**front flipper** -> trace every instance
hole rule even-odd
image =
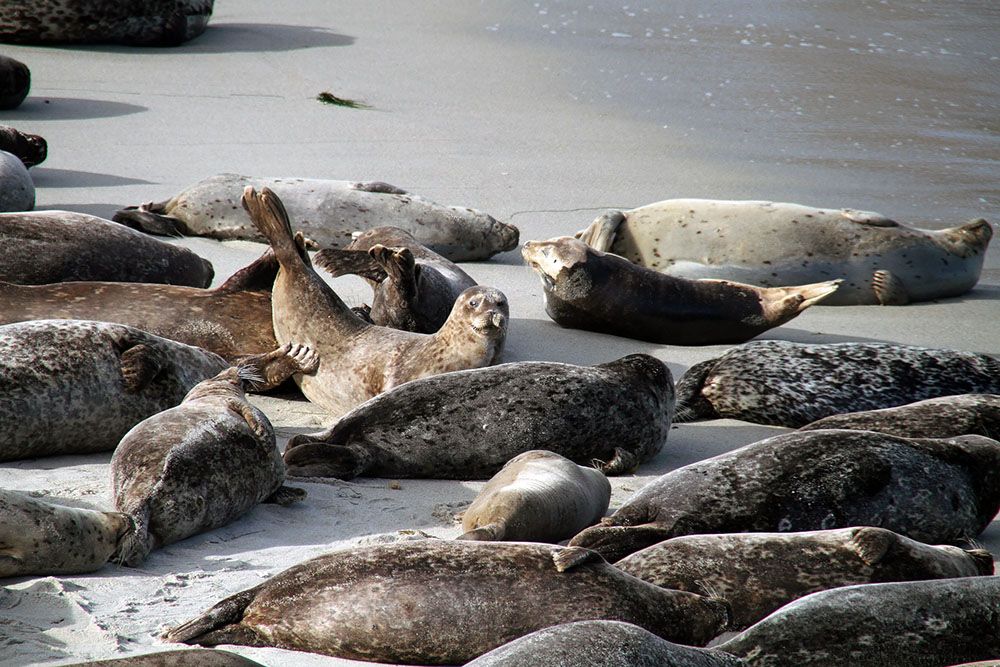
[[[553,561],[558,572],[563,572],[589,562],[594,563],[600,563],[605,561],[601,554],[593,550],[578,546],[570,546],[560,549],[553,554]]]
[[[217,641],[220,635],[231,635],[235,639],[230,642],[245,645],[262,645],[246,641],[245,633],[250,631],[239,624],[247,607],[255,598],[260,586],[238,593],[218,603],[201,616],[178,626],[164,633],[160,638],[170,642],[207,645],[213,645],[223,642]]]
[[[351,274],[360,276],[375,283],[380,283],[387,277],[387,273],[373,256],[366,250],[343,249],[337,248],[326,248],[315,254],[312,259],[314,266],[318,266],[326,271],[333,277],[338,277]]]
[[[886,270],[878,270],[874,272],[872,280],[872,286],[878,301],[881,305],[907,305],[911,300],[905,287],[900,280],[893,274]]]
[[[603,252],[609,251],[615,239],[619,227],[626,220],[625,215],[622,211],[612,210],[599,217],[584,230],[574,235],[591,248]]]
[[[898,227],[899,223],[879,213],[846,208],[841,210],[841,214],[850,221],[857,223],[877,227]]]
[[[391,184],[379,181],[370,181],[366,182],[358,182],[353,185],[354,189],[372,193],[386,194],[405,195],[406,191]]]
[[[615,452],[613,458],[607,462],[594,459],[591,464],[606,475],[610,476],[626,474],[633,472],[641,463],[638,456],[632,452],[619,448],[615,448]]]
[[[247,402],[238,400],[234,398],[228,400],[228,408],[242,417],[250,428],[260,441],[273,441],[274,437],[273,432],[273,428],[265,416]]]
[[[287,506],[305,499],[308,494],[304,489],[282,485],[268,497],[261,502],[271,504],[277,504],[283,506]]]
[[[184,222],[175,217],[155,212],[163,209],[164,203],[156,204],[149,203],[136,207],[128,207],[115,213],[112,219],[133,229],[156,235],[171,236],[185,236],[188,230]]]
[[[239,362],[239,366],[255,369],[259,377],[254,379],[250,384],[251,389],[256,392],[266,391],[275,388],[297,373],[310,374],[315,372],[319,366],[319,357],[312,348],[296,343],[289,342],[274,351],[260,355],[253,355],[243,358]]]
[[[160,371],[163,366],[161,354],[151,347],[144,344],[138,344],[123,351],[120,356],[122,377],[125,390],[130,393],[137,393],[150,383]]]
[[[330,477],[345,480],[351,479],[365,472],[372,464],[372,456],[365,450],[356,446],[329,445],[325,443],[307,442],[294,445],[290,444],[283,457],[286,465],[286,475],[296,477]]]
[[[583,547],[596,551],[611,564],[637,551],[672,537],[667,527],[654,523],[650,523],[632,526],[612,525],[606,522],[610,520],[606,518],[601,524],[584,529],[570,540],[569,545]]]
[[[487,525],[476,528],[463,534],[456,539],[462,540],[479,541],[499,541],[503,539],[506,529],[504,525],[499,523],[492,523]]]

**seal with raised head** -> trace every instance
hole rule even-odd
[[[838,280],[792,287],[764,288],[722,280],[691,280],[665,275],[633,264],[618,256],[597,251],[568,236],[544,241],[530,241],[524,244],[522,254],[526,262],[542,277],[546,313],[560,326],[583,329],[665,344],[698,345],[742,342],[789,321],[808,307],[838,290]]]
[[[0,150],[0,212],[14,212],[29,211],[35,206],[35,190],[33,181],[26,167],[18,157],[6,151]]]
[[[807,344],[770,340],[753,342],[730,350],[721,356],[695,364],[682,375],[677,384],[677,422],[722,418],[737,419],[756,423],[797,428],[831,415],[893,407],[937,397],[971,393],[1000,393],[1000,360],[985,354],[884,343],[855,343]]]
[[[44,161],[47,155],[47,142],[42,136],[22,132],[11,126],[0,125],[0,150],[6,151],[15,155],[21,160],[25,167],[30,168]]]
[[[925,230],[905,226],[878,213],[846,209],[824,209],[786,203],[692,199],[672,199],[627,211],[608,211],[577,236],[593,248],[623,256],[631,262],[673,276],[694,279],[725,279],[772,287],[842,278],[841,289],[824,301],[823,305],[894,305],[960,295],[973,288],[978,281],[993,228],[982,218],[961,226],[942,230]]]
[[[66,211],[36,211],[32,212],[0,214],[0,280],[20,284],[42,284],[69,281],[105,281],[151,283],[164,283],[208,288],[214,276],[212,264],[185,247],[162,242],[118,224],[90,215]]]
[[[115,558],[128,566],[138,566],[153,549],[228,524],[262,502],[288,504],[306,496],[303,490],[283,486],[285,467],[276,445],[274,430],[266,415],[246,400],[243,383],[253,380],[257,371],[250,365],[230,368],[194,386],[179,405],[152,416],[136,425],[122,438],[110,463],[114,507],[131,518],[135,526]]]
[[[980,436],[966,436],[949,439],[907,439],[869,431],[830,430],[797,432],[777,436],[671,471],[645,486],[600,525],[583,530],[569,544],[596,549],[610,562],[667,539],[683,535],[714,533],[811,531],[856,526],[882,527],[927,544],[955,543],[976,537],[1000,510],[1000,442]]]
[[[272,293],[272,317],[275,336],[279,343],[294,341],[310,347],[319,355],[319,369],[314,373],[294,377],[304,395],[334,415],[339,416],[380,393],[409,381],[445,372],[487,366],[499,362],[505,340],[509,315],[506,297],[499,290],[478,286],[465,290],[456,302],[445,325],[433,335],[409,332],[373,325],[360,319],[313,269],[308,258],[294,241],[289,218],[280,199],[266,187],[259,195],[249,186],[242,200],[252,221],[269,240],[279,265]]]
[[[699,534],[672,538],[631,554],[614,564],[623,571],[660,587],[720,597],[730,604],[732,611],[731,630],[743,630],[791,601],[817,591],[857,584],[952,578],[994,574],[993,556],[984,549],[963,549],[951,545],[931,546],[882,528],[853,527],[811,532]]]
[[[417,241],[453,261],[482,260],[517,246],[519,230],[475,209],[440,205],[383,182],[360,182],[295,178],[255,178],[233,174],[220,174],[197,183],[167,201],[126,208],[115,214],[114,220],[153,234],[204,236],[224,240],[231,239],[264,240],[240,205],[240,199],[247,186],[257,190],[268,189],[281,198],[298,226],[312,246],[341,248],[351,243],[353,233],[385,225],[399,227],[411,233]]]
[[[727,613],[726,603],[694,594],[662,589],[625,574],[588,550],[527,543],[490,543],[438,540],[424,540],[336,551],[301,563],[256,586],[221,601],[201,616],[165,633],[165,640],[205,645],[238,644],[303,650],[351,659],[408,664],[462,664],[516,638],[545,627],[578,620],[626,620],[673,642],[701,646],[726,629]]]
[[[660,451],[670,430],[673,407],[672,379],[666,364],[650,356],[639,354],[591,367],[549,362],[517,362],[488,368],[447,373],[406,383],[357,407],[322,434],[294,436],[287,444],[284,457],[290,475],[350,478],[358,475],[463,479],[485,479],[496,473],[513,457],[528,450],[545,449],[586,465],[596,460],[601,471],[610,475],[628,473]]]
[[[0,110],[8,110],[17,108],[27,96],[30,89],[30,70],[24,63],[4,55],[0,55]]]
[[[65,667],[190,667],[194,666],[201,667],[264,667],[262,664],[232,652],[213,649],[192,648],[188,649],[160,651],[153,653],[129,655],[124,657],[78,663],[74,663]]]
[[[122,539],[132,531],[133,523],[125,514],[64,506],[18,491],[0,489],[0,577],[57,575],[93,572],[103,567],[117,550]]]
[[[458,539],[504,541],[557,542],[571,537],[584,528],[594,524],[604,516],[610,501],[611,487],[604,473],[592,467],[583,467],[553,452],[542,450],[532,450],[514,457],[483,488],[463,515],[462,524],[465,531]]]

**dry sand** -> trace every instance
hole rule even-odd
[[[574,232],[607,207],[630,208],[669,197],[749,198],[874,210],[918,226],[942,228],[979,216],[995,217],[999,202],[1000,6],[990,0],[951,3],[833,0],[788,3],[733,3],[714,0],[589,5],[572,2],[334,3],[300,0],[293,11],[263,0],[220,0],[207,33],[177,49],[3,47],[0,51],[30,65],[34,87],[24,106],[0,119],[49,139],[49,160],[33,170],[40,208],[62,208],[109,216],[121,206],[170,197],[185,186],[217,172],[388,181],[443,203],[474,206],[521,227],[523,241]],[[297,507],[260,506],[235,524],[159,550],[139,569],[110,566],[90,576],[13,580],[0,591],[0,664],[73,662],[169,648],[155,638],[161,630],[308,557],[382,533],[415,529],[448,538],[461,532],[451,517],[471,501],[482,482],[403,480],[397,490],[385,479],[362,479],[347,483],[302,483],[310,497]],[[962,298],[903,307],[816,307],[764,337],[805,342],[884,341],[999,353],[1000,246],[993,245],[979,288]],[[537,278],[513,252],[464,268],[480,282],[500,287],[510,298],[512,321],[505,360],[552,360],[590,364],[642,351],[667,361],[676,377],[687,367],[727,348],[679,348],[561,329],[545,316]],[[91,508],[110,506],[107,454],[0,464],[0,487],[29,490]],[[719,420],[674,428],[662,453],[633,476],[614,478],[612,509],[655,476],[784,430]],[[256,397],[282,436],[317,430],[329,421],[308,402]],[[186,239],[180,242],[215,262],[218,282],[262,252],[260,244]],[[356,664],[287,650],[236,648],[270,665]],[[313,99],[322,90],[371,104],[370,111],[324,106]],[[340,279],[334,285],[354,305],[369,297],[359,280]],[[1000,553],[1000,530],[995,523],[981,538],[994,553]]]

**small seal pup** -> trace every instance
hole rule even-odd
[[[609,518],[575,536],[569,544],[595,549],[612,562],[645,547],[676,536],[709,533],[810,531],[855,526],[879,526],[928,544],[954,543],[976,537],[1000,510],[1000,443],[978,435],[947,439],[907,439],[869,431],[830,430],[797,432],[777,436],[671,471],[642,488]]]
[[[496,647],[541,628],[572,621],[604,619],[628,621],[673,642],[701,646],[724,630],[728,619],[725,603],[691,593],[665,590],[624,574],[588,550],[527,543],[492,543],[440,540],[420,540],[337,551],[313,558],[280,573],[265,582],[221,601],[201,616],[165,633],[165,640],[205,645],[237,644],[302,650],[350,659],[407,664],[462,664]]]
[[[74,663],[66,667],[233,667],[264,667],[259,663],[232,652],[210,649],[193,648],[189,649],[161,651],[152,653],[130,655],[125,657],[81,663]]]
[[[0,110],[8,110],[17,108],[26,97],[30,89],[30,70],[25,64],[7,56],[0,55]]]
[[[289,475],[349,478],[359,475],[461,479],[485,479],[496,473],[514,456],[533,449],[546,449],[580,463],[595,463],[607,475],[628,473],[660,451],[670,430],[673,407],[672,378],[666,365],[651,356],[638,354],[591,367],[549,362],[517,362],[488,368],[447,373],[410,382],[360,405],[322,434],[294,436],[287,445],[284,456]]]
[[[837,290],[838,280],[792,287],[764,288],[722,280],[691,280],[665,275],[633,264],[617,256],[596,251],[570,236],[543,241],[529,241],[524,244],[522,254],[526,262],[541,276],[547,313],[559,326],[589,330],[664,344],[683,345],[701,345],[742,342],[787,322]]]
[[[0,577],[60,575],[93,572],[103,567],[117,550],[121,541],[133,528],[132,522],[125,514],[69,507],[49,502],[20,491],[0,489]]]
[[[997,631],[997,619],[1000,614],[1000,576],[985,576],[942,580],[858,585],[818,592],[790,603],[742,633],[714,648],[745,658],[749,666],[788,667],[825,667],[831,665],[849,665],[853,667],[873,667],[913,665],[950,665],[960,662],[1000,657],[1000,635]]]
[[[506,298],[499,290],[482,287],[469,288],[461,294],[444,326],[434,335],[419,334],[371,325],[359,318],[315,271],[294,240],[288,216],[280,199],[266,187],[260,194],[248,186],[242,200],[254,225],[268,238],[279,265],[272,293],[272,316],[275,336],[279,343],[294,341],[313,348],[319,356],[319,369],[314,373],[294,377],[304,395],[337,417],[376,395],[408,381],[450,371],[487,366],[499,362],[506,335],[509,314]]]
[[[929,546],[882,528],[853,527],[842,529],[785,533],[740,533],[688,535],[669,539],[632,554],[614,564],[622,571],[661,587],[717,596],[727,601],[732,609],[731,630],[745,629],[792,600],[822,590],[856,584],[951,578],[994,574],[993,556],[984,549],[965,550],[951,545]]]
[[[289,504],[306,496],[303,490],[283,486],[285,470],[272,425],[264,414],[246,400],[242,383],[256,379],[253,366],[230,367],[212,378],[196,384],[179,405],[150,417],[131,428],[116,448],[110,464],[114,506],[133,520],[136,529],[124,542],[115,559],[129,566],[139,566],[153,549],[228,524],[262,502]]]
[[[33,181],[26,167],[18,157],[6,151],[0,150],[0,212],[12,212],[29,211],[35,206],[35,190]]]
[[[47,141],[41,136],[22,132],[11,126],[0,125],[0,150],[6,151],[15,155],[21,160],[25,167],[29,168],[41,163],[47,158]]]
[[[721,356],[692,365],[677,382],[677,422],[722,418],[732,418],[756,423],[797,428],[831,415],[893,407],[935,397],[971,393],[1000,393],[1000,360],[985,354],[884,343],[801,344],[772,340],[753,342],[730,350]]]
[[[594,524],[604,516],[610,502],[611,486],[604,473],[592,467],[582,467],[555,453],[543,450],[532,450],[514,457],[483,488],[463,515],[462,524],[465,531],[458,539],[545,542],[558,542],[571,537],[584,528]]]
[[[497,253],[516,248],[519,230],[473,208],[443,206],[382,182],[359,182],[294,178],[255,178],[233,174],[219,174],[189,187],[170,200],[122,209],[114,216],[114,220],[149,233],[157,234],[203,236],[220,239],[264,240],[240,205],[240,197],[248,186],[258,191],[266,188],[275,193],[287,206],[297,226],[312,246],[341,248],[351,243],[353,233],[384,225],[399,227],[411,233],[417,241],[453,261],[485,260]]]
[[[204,288],[210,285],[214,276],[212,264],[187,248],[162,242],[118,224],[90,215],[66,211],[37,211],[0,214],[0,280],[20,284],[42,284],[69,281],[105,281],[173,284]]]
[[[608,211],[577,236],[597,250],[615,253],[639,265],[677,277],[693,279],[728,279],[769,287],[838,279],[845,281],[837,292],[824,301],[823,305],[893,305],[956,296],[971,290],[978,281],[993,228],[982,218],[957,227],[936,231],[907,227],[877,213],[847,209],[824,209],[786,203],[692,199],[673,199],[626,211]]]
[[[944,438],[970,434],[975,434],[993,438],[1000,438],[1000,396],[993,394],[964,394],[924,400],[893,408],[850,413],[830,416],[808,424],[798,430],[841,429],[877,431],[910,438]]]

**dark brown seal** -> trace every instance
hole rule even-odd
[[[621,257],[597,251],[570,237],[560,237],[546,241],[529,241],[523,246],[522,254],[526,262],[541,275],[544,292],[546,312],[560,326],[590,330],[664,344],[699,345],[742,342],[789,321],[810,306],[836,291],[839,280],[792,287],[766,288],[722,280],[690,280],[666,275],[635,265]]]
[[[409,664],[461,664],[514,639],[544,627],[579,620],[607,619],[629,621],[671,641],[701,646],[724,629],[728,616],[725,603],[689,593],[663,590],[621,572],[590,551],[526,543],[494,543],[424,540],[338,551],[314,558],[280,573],[264,583],[223,600],[203,615],[166,633],[166,640],[211,646],[224,643],[297,649],[352,659]]]
[[[47,156],[47,141],[41,136],[22,132],[11,126],[0,125],[0,149],[13,154],[19,158],[26,167],[30,168],[43,162]]]
[[[17,108],[27,96],[30,89],[30,70],[25,64],[7,56],[0,55],[0,110],[8,110]]]
[[[1000,436],[1000,396],[992,394],[962,394],[921,401],[893,408],[835,415],[821,419],[804,426],[799,430],[841,429],[877,431],[910,438],[943,438],[972,434],[994,437]]]

